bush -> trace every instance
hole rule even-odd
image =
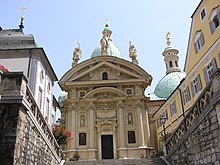
[[[67,130],[64,130],[66,129],[62,126],[60,125],[54,125],[52,128],[52,132],[56,140],[59,145],[63,144],[67,144],[67,143],[72,141],[73,139],[71,131]]]

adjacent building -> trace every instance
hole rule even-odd
[[[164,133],[167,135],[166,139],[172,134],[185,116],[198,99],[201,99],[200,95],[207,87],[215,70],[220,66],[220,4],[218,0],[202,0],[199,4],[192,16],[192,19],[190,32],[187,51],[184,70],[186,72],[186,76],[172,93],[154,115],[157,122],[157,140],[159,145],[164,143],[165,137]],[[206,102],[204,99],[204,104]],[[159,151],[161,149],[159,146]]]
[[[42,47],[38,47],[34,39],[33,35],[29,34],[24,34],[23,29],[23,17],[18,29],[4,29],[0,28],[0,64],[6,68],[11,72],[22,72],[28,79],[28,84],[33,95],[45,119],[49,125],[55,123],[56,111],[56,107],[58,107],[58,103],[53,95],[53,90],[54,82],[59,81],[51,65],[43,48]]]

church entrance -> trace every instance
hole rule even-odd
[[[102,153],[102,159],[112,159],[114,158],[113,153],[113,135],[101,135],[101,139]]]

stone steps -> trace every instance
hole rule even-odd
[[[87,160],[81,161],[83,160],[75,161],[66,161],[64,165],[165,165],[165,163],[159,158],[148,158],[144,159],[117,159],[101,160]]]

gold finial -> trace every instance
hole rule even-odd
[[[167,32],[166,35],[167,45],[170,45],[170,32]]]

